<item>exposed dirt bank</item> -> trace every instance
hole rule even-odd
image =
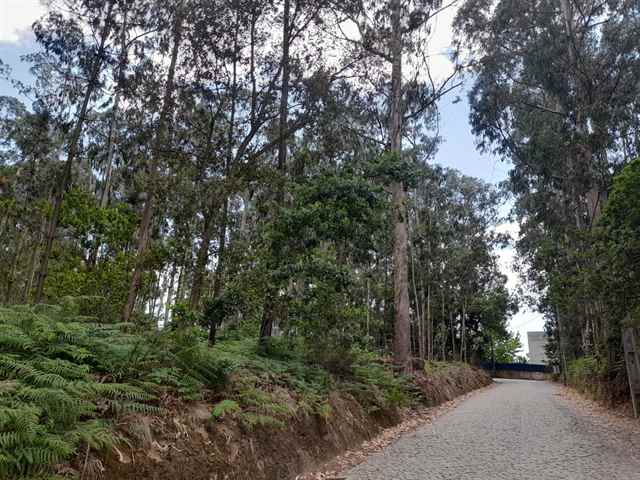
[[[357,447],[365,441],[370,440],[387,428],[397,425],[410,416],[411,412],[398,410],[369,412],[348,393],[335,391],[330,397],[326,415],[312,414],[298,414],[283,425],[256,425],[251,428],[233,418],[217,421],[212,419],[212,405],[203,403],[173,405],[173,415],[130,417],[121,422],[121,430],[129,445],[119,448],[104,461],[79,458],[76,469],[85,471],[85,478],[99,477],[111,480],[137,479],[208,480],[280,480],[293,479],[302,473],[311,471],[340,454]],[[466,393],[490,384],[491,380],[483,371],[461,364],[428,364],[424,373],[416,373],[414,385],[424,404],[418,411],[424,412],[424,405],[431,407],[442,404]]]

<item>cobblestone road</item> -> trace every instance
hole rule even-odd
[[[512,380],[498,380],[496,386],[477,394],[452,411],[435,420],[432,424],[404,437],[384,451],[369,458],[367,462],[352,470],[346,477],[350,480],[594,480],[640,480],[640,452],[635,441],[633,448],[614,428],[609,428],[605,422],[596,422],[559,396],[559,387],[546,382],[532,382]]]

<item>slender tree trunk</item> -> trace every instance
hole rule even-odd
[[[433,358],[433,353],[434,348],[433,341],[434,336],[433,331],[433,321],[431,313],[431,288],[430,283],[427,283],[427,305],[426,309],[427,327],[427,360],[432,362]]]
[[[453,312],[450,308],[449,312],[449,316],[451,332],[451,344],[452,348],[451,355],[451,359],[454,360],[456,355],[455,336],[455,328],[453,316]]]
[[[223,204],[222,219],[221,219],[218,242],[218,256],[214,279],[213,298],[218,298],[221,296],[224,284],[225,258],[227,242],[228,208],[229,208],[227,197]],[[215,345],[217,330],[220,324],[220,319],[210,319],[208,342],[211,346]]]
[[[446,354],[447,332],[446,312],[445,309],[445,294],[443,288],[442,293],[442,320],[441,325],[443,338],[441,340],[441,360],[446,362]]]
[[[44,287],[48,272],[48,267],[59,222],[64,197],[71,187],[73,166],[79,151],[79,144],[89,108],[89,104],[97,86],[104,59],[106,46],[112,27],[112,15],[115,1],[111,0],[108,5],[105,19],[105,23],[101,33],[100,43],[92,66],[88,82],[75,124],[68,143],[68,152],[62,175],[56,189],[53,202],[51,215],[46,232],[44,245],[36,284],[35,303],[41,303],[44,296]]]
[[[172,262],[172,266],[167,293],[167,299],[165,304],[164,321],[165,326],[168,324],[169,320],[172,303],[173,292],[175,280],[175,277],[177,269],[176,262]]]
[[[194,310],[199,308],[202,294],[202,289],[204,281],[206,266],[209,260],[209,253],[213,231],[214,224],[213,219],[215,208],[212,204],[205,213],[201,243],[198,251],[190,296],[190,308]]]
[[[119,117],[119,113],[122,91],[124,87],[125,67],[127,56],[127,9],[123,13],[123,21],[120,42],[120,55],[118,69],[116,90],[109,128],[107,146],[106,150],[107,154],[104,184],[101,194],[100,202],[101,208],[106,208],[109,201],[112,179],[113,162],[115,154],[117,139],[116,139]]]
[[[251,101],[250,120],[251,128],[255,128],[256,121],[257,105],[258,94],[257,91],[257,82],[255,70],[255,57],[256,35],[256,25],[258,18],[255,7],[255,3],[252,3],[253,7],[252,12],[250,30],[250,67],[251,89]]]
[[[229,195],[225,193],[225,197],[222,205],[221,218],[218,240],[218,251],[212,296],[217,299],[221,296],[224,284],[225,257],[227,242],[228,212],[229,208]],[[225,166],[225,176],[228,178],[231,172],[231,168],[234,161],[234,133],[236,126],[236,117],[238,86],[237,81],[237,72],[239,55],[238,44],[238,27],[234,37],[234,57],[232,79],[232,97],[228,136],[227,143],[227,152]],[[208,340],[210,346],[215,346],[217,330],[219,326],[224,319],[218,318],[213,318],[209,320],[209,331]],[[252,29],[251,75],[255,75],[253,60],[253,37],[254,33]],[[253,127],[255,108],[253,96],[255,94],[252,92],[251,118],[252,126]]]
[[[209,192],[211,199],[207,202],[203,208],[204,212],[204,217],[201,242],[196,259],[196,265],[193,276],[189,303],[191,309],[197,309],[200,305],[206,268],[209,260],[209,253],[214,224],[213,220],[217,205],[216,196]],[[210,120],[206,146],[204,150],[204,156],[210,157],[213,150],[213,144],[217,114],[212,114]],[[230,134],[232,138],[233,133],[230,127]]]
[[[460,361],[466,361],[467,357],[467,351],[466,353],[467,348],[466,343],[466,314],[467,316],[466,307],[466,297],[463,301],[462,309],[461,324],[461,336],[460,357]]]
[[[411,264],[411,283],[413,291],[415,307],[417,331],[417,347],[419,358],[423,361],[426,357],[426,352],[425,343],[426,335],[424,321],[424,307],[422,303],[422,299],[424,294],[423,292],[418,293],[416,277],[416,266],[414,248],[413,243],[409,251]],[[411,232],[409,232],[409,236],[411,236]]]
[[[278,170],[282,177],[282,182],[286,178],[288,146],[287,141],[289,98],[290,66],[290,51],[291,33],[290,16],[291,0],[284,0],[283,25],[282,64],[282,76],[279,121]],[[273,326],[277,313],[277,309],[279,292],[277,286],[269,286],[264,303],[259,338],[260,344],[264,346],[268,338],[272,336]],[[284,201],[284,187],[279,185],[276,199],[279,207]],[[280,252],[277,246],[273,244],[272,251],[273,261],[279,262]]]
[[[28,271],[26,278],[24,289],[22,293],[22,303],[30,303],[30,296],[32,289],[34,280],[35,280],[38,259],[40,256],[40,249],[45,231],[47,227],[46,217],[42,214],[41,219],[41,223],[38,229],[35,244],[30,258]]]
[[[394,265],[394,363],[400,372],[407,373],[411,371],[410,322],[410,307],[408,277],[408,235],[406,213],[406,196],[404,185],[400,182],[393,182],[391,186],[394,229],[393,255]],[[391,39],[392,77],[391,103],[389,132],[391,152],[400,157],[402,153],[403,110],[402,103],[402,49],[401,0],[393,0],[391,9],[392,27]]]
[[[177,303],[182,301],[183,297],[183,292],[185,283],[186,272],[186,268],[184,264],[185,262],[186,254],[183,253],[181,266],[179,267],[179,271],[177,285],[176,289],[175,302]]]
[[[159,177],[159,170],[163,149],[166,143],[170,120],[173,110],[173,93],[175,85],[175,75],[179,51],[182,39],[183,21],[183,12],[179,11],[176,16],[173,34],[173,45],[164,93],[163,103],[149,166],[148,177],[147,196],[143,210],[142,220],[139,228],[136,263],[129,287],[128,297],[122,315],[122,321],[128,322],[134,309],[142,277],[144,258],[148,250],[156,204],[156,199]]]
[[[370,337],[370,319],[371,313],[370,302],[371,304],[370,295],[370,280],[371,279],[367,278],[366,283],[366,332],[367,338]]]
[[[8,220],[9,215],[7,214],[5,215],[3,215],[0,219],[0,239],[1,239],[5,231]]]
[[[19,260],[22,254],[23,246],[25,240],[23,235],[19,233],[18,235],[18,239],[12,263],[7,279],[7,283],[5,297],[5,303],[10,305],[12,299],[13,287],[16,282],[15,281],[16,271],[18,266]]]

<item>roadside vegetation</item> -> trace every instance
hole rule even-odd
[[[545,315],[550,363],[581,389],[590,390],[605,401],[629,400],[628,381],[623,357],[622,329],[639,324],[639,226],[640,190],[638,126],[639,60],[634,46],[639,42],[638,2],[550,1],[517,2],[504,0],[488,2],[467,1],[458,14],[457,27],[466,57],[474,66],[475,77],[470,97],[472,126],[483,150],[495,152],[513,165],[506,186],[516,199],[513,213],[521,226],[517,247],[522,277],[532,294],[531,303]]]
[[[550,359],[579,383],[598,376],[608,389],[625,384],[619,335],[626,322],[637,322],[640,220],[638,154],[639,14],[637,1],[459,1],[450,75],[435,75],[429,41],[436,18],[452,6],[439,1],[213,0],[52,0],[33,27],[35,50],[24,56],[32,76],[18,81],[0,60],[0,74],[15,89],[15,96],[0,96],[0,474],[10,479],[53,474],[85,478],[83,465],[129,438],[123,427],[132,417],[177,418],[175,403],[204,406],[207,428],[233,423],[243,433],[287,430],[295,417],[332,419],[332,397],[342,395],[370,416],[418,403],[441,401],[487,380],[466,377],[469,362],[516,361],[521,342],[507,327],[521,300],[500,269],[498,251],[512,241],[503,231],[505,200],[514,199],[513,217],[521,224],[517,245],[522,272],[548,322]],[[440,143],[438,101],[461,86],[466,71],[472,71],[471,124],[483,150],[497,153],[512,165],[505,189],[433,163]],[[430,390],[422,368],[445,383]],[[80,462],[80,468],[64,473],[67,461]]]
[[[442,400],[435,397],[428,400],[411,378],[394,376],[389,360],[356,347],[351,350],[351,362],[341,364],[340,372],[331,371],[317,363],[302,344],[292,338],[274,339],[266,353],[258,350],[257,336],[243,337],[231,329],[221,337],[215,349],[209,348],[206,330],[196,326],[168,327],[161,331],[142,331],[131,324],[102,324],[94,317],[79,315],[79,302],[68,299],[65,306],[21,306],[0,308],[0,373],[3,379],[0,385],[0,475],[4,478],[39,478],[51,474],[78,455],[82,464],[83,455],[106,455],[116,446],[136,442],[117,427],[123,417],[147,416],[158,417],[179,415],[176,404],[205,403],[210,411],[209,426],[230,420],[240,425],[249,435],[256,430],[279,430],[298,419],[315,416],[329,422],[335,416],[329,395],[342,395],[355,400],[366,415],[395,415],[398,409]],[[438,367],[446,372],[446,363]]]

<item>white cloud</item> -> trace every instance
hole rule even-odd
[[[23,35],[30,30],[31,26],[45,11],[45,7],[41,4],[41,0],[0,0],[0,42],[18,43]]]

